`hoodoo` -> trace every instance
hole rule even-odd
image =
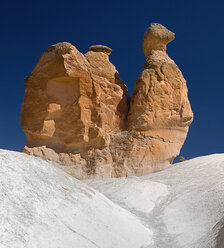
[[[176,64],[168,56],[166,52],[166,45],[174,38],[174,34],[159,24],[151,24],[144,35],[143,50],[146,59],[142,72],[136,80],[134,92],[130,104],[130,99],[127,88],[113,64],[109,60],[109,56],[112,51],[109,47],[98,45],[91,46],[90,51],[83,55],[72,44],[65,42],[56,44],[46,49],[31,73],[25,80],[25,93],[20,120],[23,130],[28,138],[23,152],[54,162],[64,170],[81,179],[93,177],[118,177],[136,175],[143,175],[165,167],[177,156],[186,138],[188,130],[193,118],[193,114],[188,100],[186,82]]]
[[[172,162],[175,157],[179,155],[180,150],[186,138],[189,127],[193,119],[193,115],[188,98],[186,82],[180,70],[173,60],[170,59],[166,52],[166,45],[175,38],[174,33],[170,31],[160,24],[154,23],[146,30],[143,41],[143,50],[146,60],[141,73],[135,83],[134,93],[132,97],[128,120],[128,130],[134,130],[143,136],[143,139],[151,141],[150,147],[144,146],[142,149],[146,155],[144,160],[145,166],[151,164],[156,166],[154,167],[164,166]]]

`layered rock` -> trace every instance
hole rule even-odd
[[[151,155],[148,151],[149,147],[142,148],[148,154],[148,158],[145,159],[145,163],[154,163],[157,165],[165,165],[169,162],[171,163],[175,157],[179,155],[180,150],[186,138],[189,127],[193,119],[193,115],[190,104],[188,99],[186,82],[181,72],[173,60],[170,59],[166,52],[166,45],[174,39],[174,33],[159,24],[154,23],[146,30],[143,41],[143,50],[146,60],[141,73],[136,81],[131,103],[128,120],[128,130],[134,130],[144,135],[145,139],[151,139],[151,144],[150,149]]]
[[[42,55],[34,69],[25,81],[25,93],[21,116],[21,125],[27,137],[27,142],[23,152],[55,162],[61,165],[63,169],[79,178],[100,177],[117,177],[135,175],[142,175],[159,169],[171,163],[174,157],[178,155],[186,137],[189,126],[192,120],[192,113],[188,99],[186,83],[179,69],[166,53],[166,44],[174,38],[174,34],[159,24],[152,24],[146,32],[143,41],[143,51],[146,57],[146,61],[142,72],[136,81],[134,93],[130,104],[130,99],[127,88],[113,64],[109,60],[109,56],[112,50],[105,46],[99,45],[91,46],[89,51],[84,55],[68,42],[59,43],[48,48]]]
[[[75,175],[80,173],[82,177],[86,177],[86,174],[95,174],[95,170],[99,163],[95,161],[95,154],[110,144],[110,133],[118,132],[124,129],[128,112],[129,104],[129,97],[127,88],[120,78],[116,69],[109,61],[110,48],[103,46],[92,46],[87,54],[83,55],[73,46],[68,43],[64,42],[49,47],[43,54],[32,72],[25,80],[25,93],[21,116],[21,125],[27,137],[27,143],[24,152],[68,166],[75,165],[71,169]],[[112,159],[107,153],[106,161]]]

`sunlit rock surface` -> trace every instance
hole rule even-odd
[[[143,50],[146,60],[142,72],[135,82],[135,87],[131,102],[126,85],[122,81],[115,67],[109,60],[111,49],[102,45],[93,45],[85,55],[81,54],[72,44],[65,42],[56,44],[46,49],[29,76],[25,79],[25,94],[20,118],[22,127],[27,137],[27,141],[23,152],[60,164],[62,169],[80,179],[95,177],[119,177],[135,175],[140,176],[167,167],[179,153],[188,133],[188,128],[192,121],[193,116],[187,94],[187,88],[186,83],[180,71],[174,62],[168,56],[166,52],[166,45],[174,38],[174,34],[159,24],[151,24],[144,35],[143,44]]]
[[[193,119],[193,115],[188,98],[186,82],[181,72],[173,60],[170,59],[166,52],[166,45],[174,39],[174,34],[160,24],[154,23],[146,30],[143,41],[143,50],[146,60],[141,73],[135,83],[134,92],[132,96],[128,120],[128,130],[137,132],[143,137],[145,141],[150,141],[151,145],[143,144],[141,148],[141,156],[145,155],[143,160],[144,166],[143,170],[154,163],[156,167],[166,165],[172,162],[175,157],[179,155],[180,150],[186,138],[189,127]]]
[[[0,151],[0,248],[37,248],[41,247],[56,248],[69,248],[73,247],[88,248],[112,248],[116,247],[129,248],[156,248],[160,247],[175,248],[223,248],[224,232],[224,154],[216,154],[197,158],[177,164],[163,171],[140,177],[96,179],[78,181],[73,177],[56,168],[50,163],[23,153],[1,150]]]
[[[154,244],[147,247],[152,248],[162,247],[172,248],[224,248],[224,163],[224,154],[215,154],[208,156],[200,157],[176,164],[160,172],[153,173],[146,176],[140,177],[101,179],[90,180],[84,181],[90,186],[102,193],[108,198],[134,214],[153,232],[153,240]]]
[[[146,247],[153,243],[152,238],[152,231],[145,227],[136,216],[111,201],[100,193],[82,183],[59,169],[54,167],[49,163],[39,158],[35,158],[22,153],[0,150],[0,248],[69,248],[73,247],[82,248],[115,248],[113,247],[135,248]]]

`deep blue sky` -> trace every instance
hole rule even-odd
[[[168,45],[168,54],[178,65],[187,81],[190,100],[194,114],[194,120],[181,154],[187,158],[219,152],[224,152],[224,132],[223,128],[224,118],[223,112],[224,86],[223,72],[224,62],[224,2],[217,0],[209,1],[185,0],[163,0],[129,1],[125,0],[101,1],[94,0],[70,1],[11,1],[1,1],[0,10],[0,30],[1,34],[0,43],[1,52],[0,67],[1,76],[0,81],[1,88],[0,93],[0,114],[1,118],[0,127],[0,148],[21,151],[25,143],[25,136],[22,131],[19,122],[20,110],[24,92],[24,77],[30,73],[42,52],[50,45],[63,41],[71,42],[77,49],[83,53],[87,52],[90,45],[95,44],[104,44],[114,49],[110,57],[111,62],[115,65],[122,78],[129,88],[129,93],[132,94],[135,79],[140,72],[144,62],[144,57],[141,50],[143,34],[151,22],[161,23],[176,34],[175,40]]]

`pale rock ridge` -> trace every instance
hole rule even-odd
[[[207,156],[199,157],[182,162],[169,167],[166,170],[141,177],[94,179],[86,180],[82,181],[103,194],[117,204],[130,211],[140,218],[147,226],[151,230],[153,230],[153,238],[154,244],[147,247],[162,248],[224,248],[224,186],[223,182],[224,178],[224,154],[214,154]]]
[[[166,53],[166,44],[174,38],[174,34],[159,24],[151,24],[144,35],[143,46],[143,51],[146,57],[146,61],[142,72],[135,82],[135,87],[130,106],[130,99],[127,88],[113,64],[109,60],[110,48],[102,45],[95,45],[90,47],[90,51],[83,55],[73,46],[66,42],[56,44],[46,49],[32,72],[25,80],[25,93],[21,116],[21,125],[27,137],[27,142],[23,152],[61,164],[61,168],[79,178],[100,177],[118,177],[134,175],[143,175],[165,167],[178,155],[187,135],[188,128],[192,121],[193,116],[187,96],[187,90],[186,83],[179,69]]]
[[[69,248],[73,247],[82,248],[112,248],[116,247],[129,248],[134,248],[147,247],[153,244],[153,232],[142,224],[138,217],[114,203],[100,193],[89,187],[79,180],[77,180],[42,159],[29,156],[23,153],[9,151],[0,149],[0,222],[0,248]]]

